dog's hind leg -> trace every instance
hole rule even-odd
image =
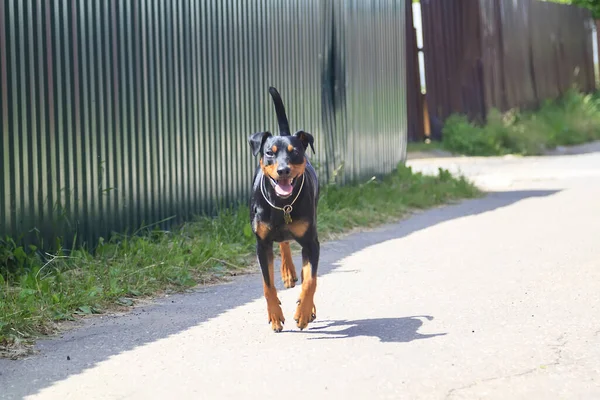
[[[281,332],[285,321],[274,283],[274,258],[272,242],[259,241],[257,244],[257,256],[263,277],[263,281],[264,295],[267,302],[268,315],[268,319],[271,324],[273,331],[277,332]]]
[[[291,288],[295,287],[295,283],[298,280],[295,267],[293,263],[291,251],[289,242],[280,242],[280,250],[282,259],[281,264],[281,277],[285,287],[287,288]]]
[[[309,323],[316,319],[316,308],[314,304],[314,297],[317,285],[317,273],[320,251],[320,244],[316,238],[306,243],[302,243],[302,256],[303,260],[302,275],[302,288],[296,311],[294,318],[297,323],[298,328],[303,329],[307,327]]]

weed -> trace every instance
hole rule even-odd
[[[523,112],[512,110],[503,114],[494,109],[489,112],[485,126],[478,126],[468,121],[465,116],[453,115],[447,119],[443,132],[443,146],[448,150],[458,154],[485,156],[510,154],[539,155],[557,146],[566,146],[580,144],[600,139],[600,101],[596,96],[583,94],[573,89],[557,100],[547,100],[536,112]]]
[[[486,130],[469,122],[466,116],[460,115],[451,115],[446,122],[443,131],[443,146],[448,150],[452,152],[468,155],[479,155],[486,156],[490,155],[503,154],[505,150],[501,145],[498,139],[498,134],[497,129]]]

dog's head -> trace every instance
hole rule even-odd
[[[254,156],[260,153],[260,165],[265,176],[272,186],[277,196],[281,198],[286,198],[292,195],[299,178],[304,174],[306,163],[305,153],[309,145],[314,152],[313,144],[314,140],[312,135],[303,131],[299,131],[290,136],[289,124],[281,97],[276,88],[270,87],[269,92],[273,99],[281,135],[275,137],[269,132],[260,132],[250,135],[249,142]]]
[[[274,136],[268,132],[260,132],[252,134],[248,139],[254,156],[260,154],[260,166],[266,178],[272,186],[277,196],[284,199],[289,197],[293,192],[300,179],[304,173],[306,165],[306,160],[305,153],[309,145],[312,149],[314,139],[312,135],[303,131],[298,131],[294,135],[284,136]]]

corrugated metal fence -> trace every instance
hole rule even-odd
[[[432,136],[439,138],[442,123],[451,114],[456,112],[469,115],[473,119],[484,119],[489,109],[532,108],[538,106],[544,99],[557,97],[574,84],[584,91],[593,91],[595,87],[593,59],[591,14],[582,8],[532,0],[507,1],[503,0],[421,0],[422,11],[427,92],[426,97],[432,128]]]
[[[406,115],[404,45],[404,1],[396,0],[345,1],[341,0],[138,0],[124,1],[54,0],[0,0],[0,112],[2,169],[0,187],[0,234],[31,238],[38,236],[47,242],[63,234],[68,245],[77,231],[78,241],[92,244],[112,231],[131,230],[172,217],[180,221],[199,213],[211,213],[220,205],[246,201],[255,164],[246,141],[250,133],[266,129],[276,131],[275,115],[266,88],[274,84],[284,96],[292,128],[303,129],[315,134],[317,155],[314,161],[323,180],[343,165],[345,179],[357,179],[391,171],[406,155]]]

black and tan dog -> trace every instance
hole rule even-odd
[[[268,89],[274,101],[280,132],[280,136],[274,136],[268,132],[253,133],[249,138],[249,143],[255,156],[260,153],[260,161],[254,176],[250,210],[252,228],[257,240],[256,252],[263,276],[264,292],[267,303],[268,317],[274,331],[280,332],[285,321],[274,284],[274,263],[273,242],[279,242],[282,257],[281,270],[282,279],[286,288],[293,288],[297,279],[296,270],[292,260],[289,241],[295,240],[302,246],[302,287],[294,318],[299,328],[303,329],[316,318],[316,309],[314,305],[314,296],[316,289],[320,246],[317,235],[316,214],[319,192],[318,180],[314,169],[307,159],[305,154],[309,146],[313,149],[314,136],[301,130],[291,135],[283,103],[277,90],[272,87]]]

